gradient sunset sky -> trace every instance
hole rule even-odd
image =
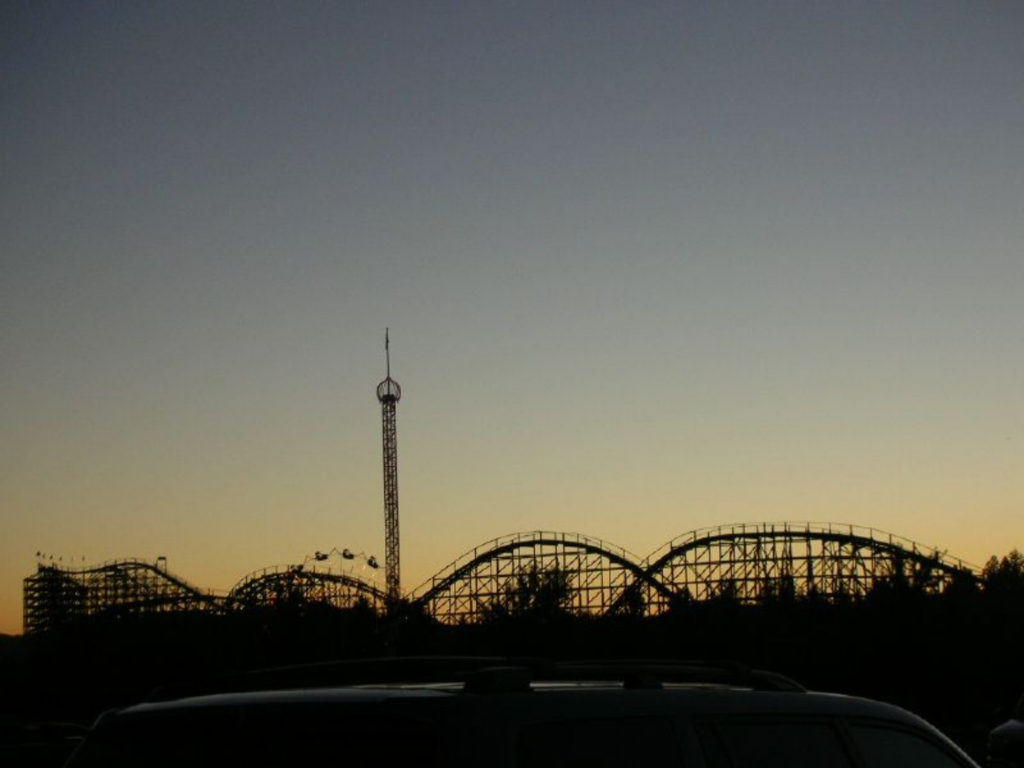
[[[392,373],[405,389],[398,411],[403,586],[410,590],[472,546],[509,532],[539,529],[585,533],[643,555],[693,528],[741,521],[838,521],[882,528],[979,564],[1024,542],[1024,2],[27,2],[0,5],[0,632],[21,632],[21,580],[35,570],[37,550],[76,564],[166,555],[170,569],[201,587],[226,590],[250,571],[338,546],[383,557],[380,413],[374,390],[384,373],[384,327],[391,326]]]

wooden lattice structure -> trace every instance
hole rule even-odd
[[[218,610],[222,600],[213,594],[202,591],[158,565],[139,560],[121,560],[78,569],[66,569],[50,565],[39,564],[35,573],[24,580],[24,629],[27,634],[56,628],[71,621],[89,616],[110,615],[125,615]]]
[[[829,601],[864,598],[878,587],[909,587],[928,593],[940,593],[956,581],[977,583],[978,569],[941,551],[925,548],[910,540],[873,529],[837,524],[799,523],[758,523],[723,526],[693,531],[670,541],[643,561],[612,545],[576,534],[540,532],[520,533],[494,540],[466,553],[415,591],[414,596],[432,616],[445,623],[476,622],[489,615],[525,573],[558,571],[568,576],[569,593],[563,607],[576,615],[630,614],[655,615],[678,603],[726,599],[748,604],[769,600],[812,596]]]
[[[643,570],[648,579],[632,588],[640,592],[648,614],[664,611],[674,599],[702,601],[726,597],[742,603],[753,603],[775,598],[816,596],[827,600],[863,598],[880,586],[911,587],[927,593],[942,592],[956,580],[977,581],[978,569],[935,549],[924,548],[911,540],[873,529],[840,524],[790,523],[759,523],[722,526],[693,531],[668,542],[644,561]],[[666,589],[651,589],[653,582]],[[666,592],[674,597],[667,600]]]
[[[831,601],[865,598],[877,589],[910,589],[929,594],[941,593],[955,583],[979,583],[979,569],[940,551],[885,532],[848,525],[809,523],[755,523],[701,529],[673,539],[643,560],[616,546],[578,534],[538,531],[497,538],[465,553],[412,593],[408,598],[443,624],[473,623],[501,612],[529,579],[558,578],[558,609],[582,616],[613,614],[656,615],[682,603],[724,599],[747,604],[771,600],[813,597]],[[382,615],[393,602],[386,592],[350,573],[319,569],[315,564],[267,568],[248,575],[225,596],[202,591],[158,565],[138,560],[122,560],[88,568],[68,569],[40,563],[35,573],[24,580],[24,632],[39,633],[87,616],[203,611],[229,611],[288,605],[325,604],[342,610],[365,605]]]
[[[273,567],[254,572],[240,581],[229,593],[226,599],[227,608],[235,610],[286,605],[300,605],[319,603],[342,609],[352,608],[358,605],[366,605],[376,610],[383,610],[386,603],[386,595],[376,587],[350,575],[300,565]]]
[[[631,585],[646,578],[637,558],[626,551],[600,541],[577,534],[545,532],[515,534],[488,542],[464,554],[414,592],[414,598],[428,613],[441,622],[451,624],[476,622],[493,612],[515,588],[522,575],[530,572],[557,573],[566,580],[568,591],[565,608],[576,614],[600,615],[607,612]],[[660,585],[650,584],[656,591]]]

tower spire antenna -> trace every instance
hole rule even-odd
[[[385,527],[385,571],[386,595],[389,606],[396,605],[401,596],[399,556],[399,527],[397,449],[396,406],[401,397],[401,386],[390,376],[390,354],[389,329],[386,328],[385,341],[386,363],[386,378],[378,384],[376,394],[382,408],[383,476]]]

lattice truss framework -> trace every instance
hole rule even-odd
[[[87,616],[105,614],[121,615],[147,613],[166,613],[216,609],[219,600],[213,595],[202,591],[156,565],[138,560],[124,560],[105,563],[99,566],[79,569],[64,569],[50,565],[39,565],[37,572],[24,580],[24,627],[27,634],[52,628],[71,620]]]
[[[958,580],[978,582],[978,568],[900,537],[870,529],[834,524],[783,523],[731,525],[694,531],[671,541],[643,561],[613,545],[577,534],[542,532],[521,533],[493,540],[466,553],[415,591],[410,598],[437,619],[448,624],[479,621],[514,588],[523,573],[558,571],[566,575],[568,591],[566,608],[579,616],[626,612],[650,615],[665,611],[678,599],[704,601],[727,595],[747,604],[773,596],[814,594],[828,600],[864,597],[879,583],[902,583],[938,594]],[[36,633],[84,616],[241,609],[279,605],[284,601],[328,604],[341,609],[364,603],[381,613],[389,602],[385,593],[354,575],[320,570],[313,566],[284,566],[257,571],[240,581],[227,596],[202,591],[157,565],[138,560],[121,560],[83,569],[68,569],[42,564],[24,582],[24,632]]]
[[[400,579],[400,548],[397,449],[396,400],[392,395],[382,400],[383,477],[384,481],[385,521],[385,568],[386,590],[391,601],[397,601],[401,596]]]
[[[742,524],[697,530],[671,541],[641,562],[622,550],[576,534],[523,533],[496,540],[468,552],[414,592],[429,613],[444,623],[475,622],[487,615],[488,607],[499,601],[521,573],[559,568],[570,575],[568,610],[579,615],[624,612],[652,615],[666,611],[676,600],[706,601],[725,596],[747,604],[774,597],[815,595],[828,600],[864,597],[878,585],[901,583],[933,593],[942,592],[957,579],[977,581],[978,569],[939,551],[922,548],[913,541],[875,530],[840,524],[781,523],[777,524]]]
[[[976,569],[939,551],[923,549],[913,541],[871,529],[847,525],[781,524],[742,524],[694,531],[668,543],[645,560],[645,573],[651,578],[638,586],[649,614],[666,610],[672,599],[650,585],[655,581],[665,586],[673,596],[700,601],[729,596],[743,603],[755,603],[771,597],[815,595],[826,599],[863,598],[879,584],[903,583],[932,593],[944,591],[956,578],[976,579]]]
[[[363,603],[376,611],[383,611],[385,596],[379,589],[355,576],[306,566],[278,566],[254,572],[240,581],[227,595],[202,591],[157,565],[137,560],[123,560],[83,569],[68,569],[40,564],[36,573],[24,580],[24,631],[30,634],[56,628],[70,621],[89,616],[110,615],[129,615],[199,611],[217,612],[292,604],[322,603],[338,608],[350,608]]]
[[[302,566],[281,566],[257,571],[244,578],[231,590],[226,599],[228,609],[244,609],[275,606],[288,604],[299,605],[318,603],[344,609],[364,604],[376,610],[382,610],[385,603],[385,595],[375,587],[353,576]]]
[[[516,534],[489,542],[465,554],[416,591],[419,596],[416,600],[436,619],[446,624],[472,623],[480,620],[496,606],[503,604],[521,576],[533,570],[542,573],[558,570],[568,579],[568,610],[579,615],[600,615],[607,611],[641,573],[636,557],[626,551],[578,534],[536,532]]]

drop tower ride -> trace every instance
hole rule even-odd
[[[384,512],[385,512],[385,589],[389,606],[394,606],[401,597],[399,554],[399,516],[396,417],[396,406],[401,397],[401,387],[390,375],[389,333],[386,328],[385,343],[387,374],[385,379],[378,384],[376,394],[382,408]]]

